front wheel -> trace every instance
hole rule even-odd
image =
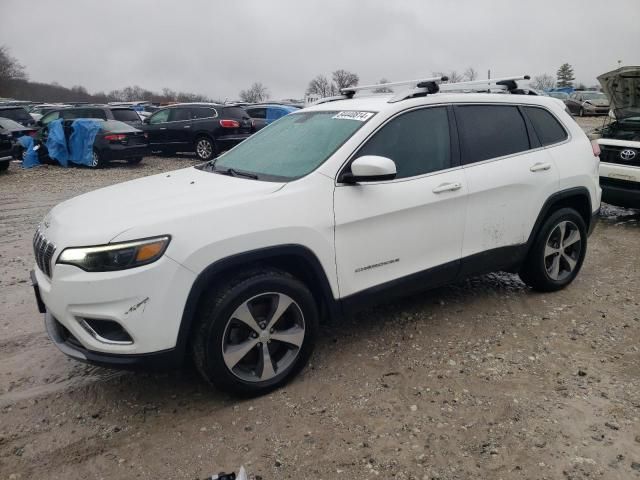
[[[215,151],[215,146],[213,142],[209,138],[205,137],[199,137],[195,143],[195,152],[197,156],[200,160],[207,161],[214,157]]]
[[[565,287],[573,281],[579,272],[585,257],[587,245],[587,234],[585,222],[578,212],[570,208],[562,208],[549,216],[540,229],[529,252],[519,275],[524,282],[536,290],[544,292],[556,291]]]
[[[579,115],[580,117],[584,117],[585,115],[584,109],[581,107],[579,111]]]
[[[245,395],[257,395],[265,393],[284,384],[299,372],[307,362],[312,352],[317,332],[318,312],[313,296],[304,284],[287,273],[271,269],[243,273],[211,292],[200,308],[192,340],[192,353],[196,366],[204,378],[222,389]]]

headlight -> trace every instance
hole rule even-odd
[[[133,268],[151,263],[159,259],[165,251],[170,241],[170,235],[128,242],[116,243],[92,247],[66,248],[57,259],[57,263],[74,265],[86,271],[95,272],[113,271]]]

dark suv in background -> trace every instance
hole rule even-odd
[[[171,154],[177,152],[195,152],[198,158],[206,161],[220,153],[231,148],[250,136],[255,130],[254,123],[245,110],[240,107],[205,103],[190,103],[173,105],[159,110],[145,120],[142,128],[148,135],[150,150]]]
[[[37,122],[39,126],[43,127],[52,121],[62,118],[64,120],[71,120],[79,118],[88,118],[104,120],[116,120],[124,122],[139,129],[142,125],[142,120],[135,110],[128,106],[114,106],[92,105],[78,107],[64,107],[57,109],[51,110],[47,113]]]
[[[36,122],[33,118],[27,111],[24,107],[20,106],[8,106],[0,105],[0,117],[10,119],[15,121],[27,127],[34,126]]]

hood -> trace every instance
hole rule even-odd
[[[588,99],[583,103],[588,103],[595,106],[609,106],[610,102],[606,99]]]
[[[159,225],[158,235],[170,233],[171,220],[189,214],[196,217],[201,213],[206,216],[218,209],[228,207],[238,203],[258,200],[282,187],[282,183],[266,182],[228,176],[192,168],[188,168],[134,180],[97,190],[73,198],[54,207],[41,224],[44,235],[59,246],[88,246],[108,243],[127,230],[144,225]]]
[[[640,66],[627,66],[602,74],[598,78],[604,92],[610,100],[610,103],[617,119],[622,120],[626,118],[640,116]]]

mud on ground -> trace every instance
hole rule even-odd
[[[210,388],[190,369],[160,374],[118,372],[84,365],[66,358],[47,340],[28,279],[32,263],[31,238],[35,225],[54,204],[80,193],[125,180],[196,164],[187,158],[148,158],[139,166],[115,166],[102,171],[50,167],[23,172],[15,163],[0,179],[0,479],[196,479],[244,465],[256,479],[354,479],[377,478],[416,479],[640,479],[640,381],[640,212],[605,207],[592,237],[583,270],[571,287],[551,295],[530,292],[513,274],[490,274],[359,313],[342,322],[325,324],[311,363],[290,385],[265,397],[241,401]]]

